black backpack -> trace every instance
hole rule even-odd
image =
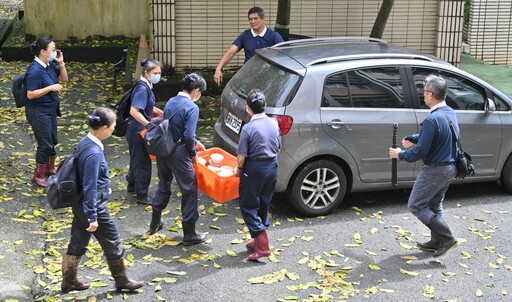
[[[117,136],[121,137],[125,136],[128,124],[127,121],[130,116],[130,111],[132,99],[132,95],[134,88],[138,85],[144,85],[148,90],[148,101],[149,103],[150,94],[149,87],[141,80],[137,80],[134,84],[129,90],[124,93],[118,102],[112,106],[113,111],[117,114],[116,125],[113,134]]]
[[[147,133],[145,133],[144,140],[148,153],[155,156],[160,157],[164,157],[172,155],[176,147],[176,143],[174,139],[170,130],[170,121],[179,110],[184,107],[186,103],[181,106],[171,115],[169,119],[157,118],[152,119],[146,126]]]
[[[82,202],[83,196],[82,183],[78,174],[78,159],[81,153],[89,147],[93,146],[95,143],[89,143],[80,149],[76,149],[73,153],[62,160],[59,164],[55,175],[50,176],[48,180],[46,189],[47,199],[52,209],[57,209],[69,207]]]
[[[17,108],[20,108],[25,106],[28,100],[27,94],[26,79],[26,72],[15,77],[13,81],[12,92],[15,102]]]

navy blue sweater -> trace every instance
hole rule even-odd
[[[448,106],[442,106],[435,110],[424,119],[419,134],[415,134],[411,136],[411,141],[417,145],[399,153],[399,159],[411,162],[421,159],[425,164],[442,163],[452,163],[456,161],[456,153],[457,147],[453,139],[448,120],[443,112],[445,112],[451,120],[454,125],[458,135],[460,136],[457,118],[454,110]]]

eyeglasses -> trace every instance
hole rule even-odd
[[[427,90],[425,90],[424,88],[423,93],[428,92],[433,93],[433,91]]]

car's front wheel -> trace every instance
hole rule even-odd
[[[345,174],[342,168],[335,162],[328,160],[319,160],[307,164],[303,166],[294,179],[289,192],[292,206],[301,213],[307,216],[318,216],[327,214],[336,208],[340,206],[346,192],[347,182]]]

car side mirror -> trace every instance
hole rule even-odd
[[[484,109],[485,112],[488,113],[492,113],[496,111],[496,106],[493,100],[489,98],[487,98],[485,102]]]

